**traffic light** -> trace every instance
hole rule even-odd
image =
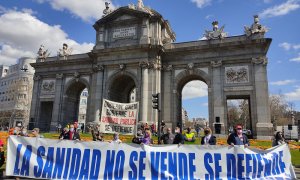
[[[153,109],[161,110],[160,109],[160,93],[155,93],[157,94],[152,94],[152,105]]]

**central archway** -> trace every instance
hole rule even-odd
[[[134,77],[131,74],[123,72],[124,73],[120,73],[116,74],[110,78],[109,83],[107,94],[107,98],[112,101],[123,103],[128,103],[132,102],[132,99],[137,100],[137,84]]]

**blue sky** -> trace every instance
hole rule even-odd
[[[211,30],[211,22],[215,20],[219,20],[219,25],[225,25],[225,30],[230,36],[241,35],[245,25],[249,26],[253,23],[253,14],[259,14],[261,19],[260,23],[271,29],[265,36],[273,39],[268,54],[269,61],[268,68],[269,90],[270,94],[284,94],[287,100],[295,105],[295,110],[300,110],[300,37],[299,33],[300,25],[300,0],[144,0],[144,4],[154,9],[163,15],[165,19],[169,20],[172,27],[176,34],[177,42],[193,41],[201,38],[205,30]],[[40,45],[43,44],[50,50],[52,55],[56,55],[57,50],[61,47],[62,43],[67,43],[74,49],[73,53],[83,53],[91,50],[95,40],[95,32],[92,26],[102,15],[104,7],[104,0],[0,0],[0,64],[10,65],[16,63],[17,59],[22,56],[35,56]],[[201,85],[193,82],[187,86],[187,90],[183,90],[184,98],[183,105],[187,110],[190,117],[207,117],[207,91],[205,85]],[[128,5],[130,2],[136,4],[137,0],[114,0],[110,1],[113,8]]]

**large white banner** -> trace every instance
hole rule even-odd
[[[101,124],[100,129],[101,127],[101,132],[106,133],[119,133],[129,135],[134,135],[136,132],[136,126],[138,118],[138,102],[132,103],[119,103],[103,99],[103,103],[102,107],[101,118],[100,120]]]
[[[8,154],[6,170],[7,176],[18,176],[35,178],[39,179],[43,178],[50,179],[178,179],[182,180],[203,179],[295,179],[295,174],[291,164],[291,158],[289,149],[287,145],[283,145],[263,151],[255,149],[239,147],[219,146],[179,145],[159,146],[148,146],[132,144],[100,142],[86,142],[37,138],[10,136],[8,140]]]

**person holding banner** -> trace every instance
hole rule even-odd
[[[3,148],[4,144],[1,139],[0,142],[0,169],[3,164],[4,164],[5,160],[4,152]]]
[[[151,134],[150,130],[146,130],[145,133],[144,137],[141,139],[141,144],[147,145],[151,145],[152,143]]]
[[[65,138],[68,138],[70,140],[81,140],[80,137],[79,133],[76,131],[73,124],[71,124],[70,127],[68,134],[67,132],[67,137]]]
[[[188,126],[187,131],[185,134],[185,141],[191,142],[195,142],[195,133],[193,132],[191,132],[191,127],[189,127]]]
[[[68,139],[68,134],[69,130],[66,126],[61,133],[59,137],[59,139],[63,140],[64,139]]]
[[[204,130],[205,137],[204,135],[201,139],[201,145],[216,145],[216,137],[212,135],[211,130],[209,127],[206,127]]]
[[[283,132],[278,131],[275,135],[275,136],[272,142],[272,147],[283,144],[287,143],[282,133]]]
[[[175,129],[175,134],[176,134],[174,138],[173,144],[184,144],[185,139],[183,135],[181,134],[180,129],[181,128],[177,127]]]
[[[246,135],[242,133],[242,127],[241,125],[237,125],[235,129],[235,132],[229,135],[228,140],[227,138],[227,143],[232,146],[237,145],[244,145],[245,147],[249,146],[249,141]]]
[[[44,136],[39,134],[39,130],[40,132],[39,128],[34,128],[32,131],[32,132],[33,137],[40,138],[44,138]]]
[[[119,134],[118,133],[114,133],[113,136],[113,140],[109,142],[119,143],[119,144],[123,142],[119,139]]]
[[[162,134],[161,140],[163,144],[173,144],[175,136],[172,134],[171,128],[167,128],[167,133],[163,135]]]

